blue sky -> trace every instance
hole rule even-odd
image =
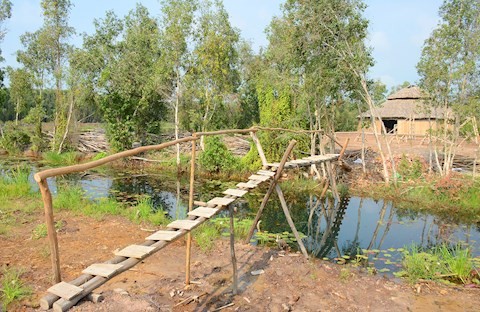
[[[382,80],[389,87],[408,81],[414,84],[418,79],[415,67],[419,59],[423,42],[430,34],[438,22],[438,10],[442,2],[441,0],[366,0],[367,7],[366,16],[370,20],[369,35],[370,44],[373,48],[373,55],[376,62],[370,73],[371,78]],[[251,42],[256,50],[261,46],[266,46],[267,42],[264,31],[273,16],[281,15],[280,6],[283,0],[224,0],[224,4],[233,25],[241,30],[243,37]],[[135,3],[140,2],[148,8],[153,16],[158,16],[160,12],[160,3],[156,0],[71,0],[74,4],[70,17],[70,24],[80,33],[85,32],[90,33],[94,32],[93,19],[103,17],[107,10],[114,10],[119,16],[123,16],[135,7]],[[28,31],[32,32],[38,29],[42,23],[40,0],[13,0],[13,7],[12,18],[6,22],[7,34],[1,47],[2,53],[6,60],[5,65],[16,66],[15,51],[21,48],[19,36]],[[82,39],[78,36],[72,39],[73,43],[80,44]]]

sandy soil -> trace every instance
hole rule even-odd
[[[479,290],[460,287],[449,287],[428,283],[412,285],[378,275],[370,275],[354,267],[342,266],[319,260],[306,260],[299,254],[236,243],[239,272],[239,294],[233,297],[231,289],[232,272],[228,242],[220,239],[212,252],[206,254],[194,246],[192,264],[192,276],[195,283],[188,287],[184,285],[185,242],[180,240],[157,253],[132,269],[116,277],[95,291],[103,294],[105,299],[102,303],[80,302],[72,311],[213,311],[217,308],[230,304],[224,311],[447,311],[477,311],[480,304]],[[102,221],[63,212],[56,214],[56,219],[65,222],[59,236],[63,279],[68,281],[79,275],[82,269],[95,262],[102,262],[111,258],[114,250],[143,240],[149,233],[143,230],[141,225],[133,224],[119,217],[106,217]],[[7,237],[1,236],[0,266],[6,265],[24,269],[23,278],[35,293],[32,297],[11,308],[12,311],[30,311],[38,309],[38,300],[52,284],[50,261],[46,238],[31,239],[32,231],[36,225],[42,222],[41,209],[30,221],[13,230]],[[264,274],[252,275],[251,271],[263,270]]]
[[[421,136],[412,136],[414,137],[404,136],[388,135],[387,138],[391,149],[394,154],[413,154],[428,157],[429,151],[429,145],[428,138]],[[361,132],[337,132],[335,135],[337,140],[342,144],[349,138],[348,150],[357,150],[362,148],[362,137]],[[474,158],[479,149],[479,145],[473,141],[461,140],[456,150],[457,155],[467,157]],[[379,151],[373,133],[367,133],[365,136],[365,142],[367,147],[375,151]],[[439,142],[434,142],[431,144],[442,144]],[[386,151],[386,145],[382,144],[383,147]]]

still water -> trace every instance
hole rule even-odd
[[[398,209],[390,202],[357,197],[345,198],[339,202],[328,200],[319,201],[314,195],[300,192],[286,192],[285,197],[298,230],[306,236],[303,240],[309,252],[320,258],[327,258],[339,261],[360,259],[357,255],[368,258],[370,264],[383,272],[394,271],[398,268],[403,249],[413,244],[427,248],[443,243],[452,244],[460,243],[470,245],[473,256],[480,256],[479,248],[480,230],[478,224],[458,224],[433,215],[406,209]],[[164,209],[172,219],[185,218],[188,205],[188,179],[177,179],[176,175],[165,174],[121,173],[106,170],[106,172],[83,175],[70,175],[67,181],[62,178],[61,183],[67,183],[82,187],[88,197],[93,200],[105,197],[113,197],[120,201],[134,201],[140,196],[150,195],[156,209]],[[291,232],[283,213],[278,198],[273,194],[264,212],[260,226],[261,230],[276,233]],[[235,186],[239,181],[225,182],[213,180],[196,181],[195,190],[195,200],[206,201],[216,196],[221,196],[221,191]],[[237,202],[238,216],[242,218],[254,216],[266,191],[266,186],[251,192]],[[56,185],[60,180],[49,179],[51,190],[54,195],[57,191]]]

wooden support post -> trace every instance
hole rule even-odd
[[[55,228],[54,224],[54,220],[52,202],[52,198],[51,194],[49,190],[48,184],[46,179],[41,179],[38,183],[41,192],[44,205],[45,216],[45,220],[47,227],[47,231],[50,248],[51,259],[54,276],[54,281],[57,283],[61,282],[60,261],[59,255],[58,242]]]
[[[289,210],[282,191],[278,183],[275,187],[278,196],[280,200],[281,204],[283,210],[288,223],[297,241],[304,256],[308,259],[308,254],[306,249],[301,239],[293,221],[290,215]]]
[[[273,178],[268,190],[264,198],[263,199],[259,209],[245,241],[246,244],[250,243],[252,237],[257,224],[268,201],[270,197],[274,190],[275,186],[280,178],[283,171],[284,166],[287,161],[288,157],[296,144],[296,140],[292,140],[286,150],[283,156],[275,175]]]
[[[196,140],[192,141],[192,145],[190,173],[189,198],[189,202],[188,211],[192,211],[194,203],[194,186],[195,172],[196,150]],[[188,285],[190,284],[190,277],[191,255],[191,247],[192,239],[190,230],[187,234],[186,257],[186,271],[185,284]]]
[[[230,250],[232,263],[233,271],[233,285],[232,289],[233,295],[237,295],[238,290],[237,269],[237,264],[235,252],[235,245],[234,224],[234,209],[232,203],[230,206],[229,204],[230,224]]]
[[[266,158],[262,147],[258,138],[256,134],[256,132],[250,132],[250,134],[255,144],[260,158],[262,162],[263,169],[265,169],[267,167],[267,163],[268,163]]]

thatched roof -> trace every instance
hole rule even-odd
[[[410,86],[400,90],[389,96],[385,102],[375,109],[375,115],[379,115],[383,119],[429,119],[427,118],[436,119],[444,119],[444,108],[431,108],[424,104],[427,97],[421,89],[415,86]],[[370,118],[370,112],[369,111],[362,113],[363,117]]]

